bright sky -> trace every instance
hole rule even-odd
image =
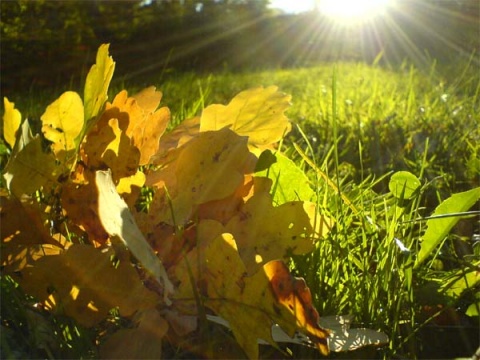
[[[298,13],[311,10],[314,8],[314,0],[270,0],[270,8],[277,8],[289,13]]]
[[[330,17],[340,20],[355,21],[357,20],[375,16],[377,14],[382,12],[393,0],[321,0],[316,3],[321,12]],[[299,13],[311,10],[315,8],[316,0],[271,0],[270,7],[280,9],[288,13]]]

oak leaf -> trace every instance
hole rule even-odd
[[[10,146],[13,149],[16,141],[17,133],[21,123],[21,114],[18,109],[15,108],[15,103],[11,102],[4,96],[4,105],[3,126],[3,136],[5,140]]]
[[[249,137],[249,144],[259,147],[263,147],[278,142],[284,135],[290,131],[291,125],[284,113],[290,105],[291,96],[280,92],[276,86],[271,86],[266,88],[260,87],[244,91],[235,96],[227,106],[217,104],[211,105],[203,110],[200,121],[200,130],[201,132],[221,129],[227,127],[240,135]]]
[[[166,320],[162,318],[155,308],[139,311],[134,317],[133,321],[138,324],[134,329],[121,329],[114,334],[103,343],[100,348],[100,357],[104,359],[162,359],[162,340],[168,330],[169,326]]]
[[[36,261],[33,267],[24,270],[20,284],[28,293],[36,297],[50,308],[56,311],[64,311],[65,315],[72,317],[81,324],[88,327],[96,325],[106,317],[111,308],[118,307],[122,316],[129,316],[138,310],[152,308],[160,300],[156,294],[146,289],[135,270],[129,262],[120,262],[117,267],[111,263],[110,258],[111,254],[103,253],[91,246],[73,244],[66,252],[59,255],[45,256]]]
[[[4,176],[8,190],[15,196],[19,197],[23,194],[30,194],[49,182],[54,182],[59,174],[59,170],[55,163],[55,159],[52,154],[44,152],[42,146],[42,140],[38,135],[33,137],[27,120],[25,120],[20,127],[20,133],[7,165],[4,170]]]
[[[233,234],[238,244],[240,256],[245,263],[249,273],[255,272],[261,265],[271,260],[280,259],[287,259],[292,255],[305,254],[313,250],[316,239],[328,233],[334,221],[327,216],[319,215],[316,210],[315,204],[307,202],[294,201],[285,203],[277,207],[272,206],[272,196],[266,192],[255,192],[254,196],[249,199],[239,213],[230,220],[226,226],[226,231]]]
[[[173,225],[184,224],[192,215],[198,205],[210,201],[224,198],[234,193],[244,180],[244,175],[252,172],[254,168],[255,158],[249,151],[247,145],[247,138],[239,136],[230,130],[225,128],[218,131],[202,133],[179,148],[170,152],[167,161],[163,167],[147,175],[146,184],[157,188],[149,213],[153,216],[152,223],[156,224],[163,221]]]
[[[70,91],[66,91],[59,98],[49,105],[44,113],[41,117],[42,125],[42,132],[47,140],[51,142],[51,148],[53,152],[58,160],[67,162],[66,166],[70,167],[70,163],[75,159],[77,146],[76,139],[82,130],[84,123],[84,117],[83,104],[80,97],[77,93]]]
[[[139,163],[143,165],[149,164],[152,156],[158,152],[160,137],[163,135],[170,120],[170,110],[166,107],[162,107],[157,110],[163,93],[155,91],[155,87],[150,87],[143,90],[139,93],[133,96],[142,111],[142,116],[136,119],[131,118],[127,131],[127,135],[131,136],[134,144],[140,151],[141,155]]]
[[[0,233],[2,250],[0,253],[2,270],[9,273],[22,270],[25,266],[34,264],[33,262],[43,256],[48,255],[58,254],[68,247],[68,243],[54,239],[43,225],[43,220],[39,211],[38,205],[34,204],[32,200],[26,199],[19,200],[15,198],[9,198],[1,196],[0,199],[0,212],[1,220]]]
[[[284,264],[278,261],[269,263],[252,275],[247,275],[247,270],[239,254],[236,241],[231,234],[225,233],[222,224],[211,220],[199,222],[197,238],[198,244],[175,268],[175,274],[180,284],[175,297],[175,305],[184,312],[194,313],[204,306],[209,308],[228,322],[236,339],[249,358],[258,358],[258,338],[276,347],[271,334],[272,325],[279,324],[292,337],[296,330],[303,330],[316,339],[317,343],[322,344],[319,348],[326,353],[326,339],[328,332],[317,325],[318,316],[308,296],[308,289],[300,279],[293,278]]]
[[[139,260],[143,267],[153,275],[158,282],[164,286],[164,300],[169,304],[168,296],[175,290],[167,275],[164,267],[160,260],[155,254],[136,224],[134,219],[126,203],[118,194],[109,171],[97,171],[95,180],[99,195],[98,200],[98,213],[100,221],[107,232],[112,236],[118,237],[130,250],[135,257]]]
[[[102,44],[97,51],[96,62],[91,68],[86,79],[84,91],[84,112],[85,122],[81,133],[80,140],[88,132],[95,122],[98,116],[102,110],[108,98],[108,88],[114,72],[115,64],[108,51],[109,47],[109,44]]]

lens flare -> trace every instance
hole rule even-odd
[[[383,13],[390,4],[391,0],[321,0],[319,4],[319,9],[321,13],[333,19],[344,22],[355,22],[368,20]]]

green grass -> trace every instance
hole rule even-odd
[[[305,68],[244,73],[222,73],[205,76],[189,73],[166,72],[150,78],[148,83],[119,82],[113,85],[110,98],[123,87],[131,94],[147,85],[154,85],[163,92],[162,105],[170,107],[173,117],[172,126],[187,118],[199,115],[203,107],[213,103],[226,104],[235,94],[250,87],[276,85],[283,91],[292,95],[292,106],[287,114],[295,126],[282,145],[282,149],[307,173],[316,192],[320,211],[328,213],[336,219],[336,226],[326,239],[319,241],[316,250],[309,256],[295,258],[291,265],[296,274],[305,277],[317,308],[322,315],[355,314],[357,323],[386,332],[390,337],[390,343],[377,357],[415,357],[420,346],[426,346],[416,337],[431,319],[424,307],[441,305],[440,314],[451,308],[465,312],[464,305],[473,303],[478,284],[467,285],[465,291],[453,294],[440,285],[479,259],[478,248],[466,257],[454,250],[457,241],[472,242],[474,230],[466,233],[454,231],[423,266],[414,270],[413,265],[425,227],[425,221],[417,220],[431,215],[435,207],[452,194],[479,186],[480,166],[480,131],[478,125],[480,94],[480,78],[473,63],[440,69],[434,62],[429,70],[421,71],[405,64],[399,68],[391,69],[357,63],[337,63]],[[421,190],[410,199],[400,199],[389,191],[388,184],[391,174],[406,169],[421,181]],[[32,94],[24,98],[9,97],[23,113],[34,119],[39,119],[46,105],[59,96],[60,91],[51,96]],[[474,226],[478,223],[478,217],[465,220]],[[409,251],[402,251],[399,240]]]
[[[354,314],[359,324],[384,331],[390,336],[390,344],[379,356],[389,357],[398,356],[417,357],[418,349],[428,347],[424,338],[418,336],[431,319],[424,312],[424,307],[441,305],[440,314],[449,307],[458,308],[478,290],[474,285],[456,297],[447,296],[436,285],[467,265],[453,249],[456,235],[451,235],[441,248],[444,256],[414,271],[412,267],[425,227],[425,221],[411,221],[430,215],[435,207],[450,195],[479,185],[479,139],[478,116],[480,80],[470,63],[442,74],[434,66],[425,73],[409,66],[394,70],[360,64],[343,63],[310,68],[269,71],[245,74],[224,74],[199,78],[192,74],[157,85],[165,94],[165,101],[181,118],[196,115],[204,104],[225,103],[239,91],[253,86],[274,84],[293,96],[289,117],[298,127],[284,144],[284,150],[308,173],[317,192],[320,208],[334,216],[338,223],[330,236],[318,244],[316,251],[309,256],[295,259],[292,265],[298,275],[305,277],[311,289],[317,307],[323,315]],[[388,190],[388,181],[392,172],[406,169],[419,178],[422,184],[420,192],[410,200],[397,199]],[[409,251],[402,251],[396,241],[400,241]],[[328,177],[338,190],[325,182]],[[437,266],[443,266],[445,271],[436,271]],[[192,96],[192,100],[186,101],[184,95]]]

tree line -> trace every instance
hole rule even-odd
[[[398,39],[399,35],[386,24],[378,33],[368,28],[348,30],[334,37],[324,36],[333,24],[314,11],[298,15],[277,15],[268,6],[270,0],[178,0],[82,1],[14,0],[0,2],[1,18],[0,22],[2,89],[51,86],[83,75],[79,69],[86,71],[100,43],[109,43],[117,61],[117,74],[137,76],[169,67],[181,70],[189,69],[212,71],[226,66],[230,69],[304,65],[316,62],[341,58],[349,60],[371,60],[383,49],[387,58],[399,60],[412,55]],[[429,51],[432,57],[451,56],[452,50],[469,52],[478,47],[478,20],[479,6],[477,0],[446,1],[436,0],[408,0],[402,2],[404,8],[391,15],[405,36],[415,41],[419,52]]]

